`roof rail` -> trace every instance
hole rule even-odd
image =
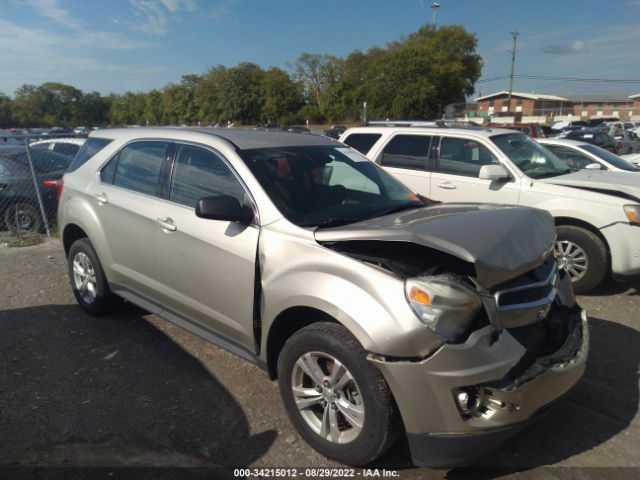
[[[401,127],[425,127],[448,128],[454,127],[461,128],[483,128],[482,126],[472,121],[459,121],[438,119],[440,120],[430,120],[426,121],[422,120],[394,120],[368,121],[364,126],[378,126]]]

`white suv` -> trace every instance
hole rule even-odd
[[[571,274],[576,292],[585,293],[596,287],[609,272],[618,275],[632,275],[640,273],[640,179],[635,173],[588,170],[573,172],[552,153],[524,134],[510,130],[489,128],[449,128],[445,126],[394,126],[371,126],[348,129],[339,140],[358,150],[393,174],[414,191],[436,201],[449,202],[476,202],[522,205],[546,209],[555,217],[557,233],[556,255],[561,266]]]

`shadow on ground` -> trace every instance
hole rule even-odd
[[[446,474],[446,478],[456,479],[461,478],[488,479],[507,474],[555,464],[576,455],[590,450],[618,434],[630,424],[638,412],[639,389],[638,380],[638,367],[640,363],[640,333],[631,328],[609,321],[593,318],[589,320],[591,337],[590,352],[585,376],[572,392],[539,421],[509,441],[473,467],[450,470]],[[399,441],[379,462],[378,468],[412,469],[406,441]],[[619,453],[625,458],[635,458],[637,454],[637,445],[627,442],[617,447],[630,450]]]
[[[608,278],[595,289],[587,294],[587,296],[597,296],[595,297],[615,295],[627,292],[630,295],[640,295],[640,276],[633,276],[633,277],[614,279]]]
[[[55,465],[92,466],[171,466],[201,468],[221,466],[245,467],[262,456],[274,441],[277,432],[267,431],[252,436],[247,420],[241,408],[227,390],[198,361],[142,318],[144,313],[132,307],[124,308],[115,315],[98,318],[87,316],[77,306],[51,305],[47,306],[0,311],[0,425],[0,468],[12,465],[37,467]]]

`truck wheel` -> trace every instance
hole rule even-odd
[[[79,304],[84,310],[93,315],[100,315],[112,311],[116,304],[116,298],[111,292],[96,253],[90,241],[86,238],[81,238],[73,243],[69,251],[68,260],[68,271],[74,295]]]
[[[339,462],[356,466],[365,465],[380,456],[396,439],[400,429],[398,414],[392,395],[380,371],[366,359],[366,353],[355,337],[346,328],[337,324],[324,322],[310,325],[298,331],[287,340],[278,358],[278,368],[279,384],[284,405],[293,424],[305,441],[322,454]]]
[[[12,204],[5,212],[5,217],[4,219],[7,229],[15,233],[37,233],[41,232],[44,226],[41,214],[40,213],[36,206],[26,202]]]
[[[608,264],[606,248],[601,239],[592,232],[580,227],[568,225],[557,226],[557,239],[555,247],[555,254],[560,268],[566,270],[571,277],[575,293],[582,294],[589,292],[602,282],[608,271]]]

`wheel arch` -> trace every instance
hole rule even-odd
[[[606,251],[607,257],[607,267],[610,272],[611,266],[611,254],[610,247],[606,239],[598,228],[588,222],[576,218],[570,217],[561,217],[554,217],[556,227],[561,226],[573,226],[582,228],[589,231],[598,237],[602,241]]]
[[[65,256],[68,256],[69,251],[74,242],[82,238],[88,238],[88,235],[81,227],[74,223],[68,223],[64,228],[62,235],[62,240]]]

